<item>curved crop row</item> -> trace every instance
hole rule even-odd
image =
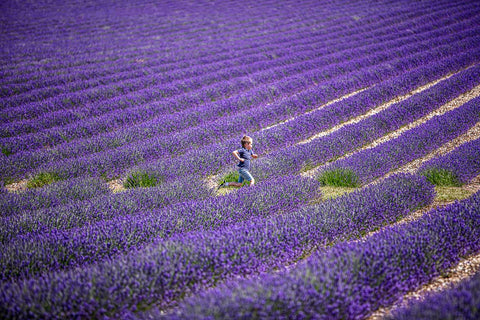
[[[402,175],[390,178],[380,184],[319,205],[309,206],[292,213],[247,222],[213,232],[199,232],[180,235],[167,241],[160,241],[138,252],[134,252],[117,259],[70,272],[45,274],[41,276],[3,285],[1,299],[4,313],[12,317],[28,314],[43,317],[74,316],[78,314],[115,317],[124,310],[146,305],[160,300],[166,304],[206,285],[212,285],[220,280],[233,275],[269,270],[281,263],[291,263],[316,246],[338,241],[342,239],[359,236],[364,233],[393,222],[433,199],[434,187],[423,178]],[[67,301],[85,301],[87,295],[92,298],[88,304],[81,303],[73,305]],[[35,291],[21,289],[25,286],[39,288]],[[128,294],[119,288],[128,288]],[[37,306],[49,306],[43,310]],[[80,287],[75,283],[84,283]],[[118,289],[111,290],[112,286]]]
[[[8,241],[17,235],[32,232],[50,231],[55,228],[72,228],[96,221],[110,219],[135,213],[161,208],[183,202],[205,199],[213,196],[211,189],[204,185],[192,183],[191,177],[184,177],[170,183],[162,184],[156,187],[131,189],[124,192],[104,195],[81,201],[71,201],[66,204],[52,208],[40,209],[33,212],[16,212],[6,217],[1,217],[0,243]]]
[[[416,288],[458,263],[461,257],[480,251],[480,192],[468,199],[442,208],[435,209],[416,221],[403,225],[387,228],[360,242],[342,243],[325,252],[319,251],[296,268],[275,274],[265,274],[258,278],[230,283],[220,288],[209,291],[187,300],[175,311],[165,318],[176,319],[230,318],[273,319],[312,318],[321,319],[328,318],[343,319],[364,318],[381,306],[387,306],[407,292]],[[150,315],[150,317],[162,318],[160,314]]]
[[[28,215],[16,216],[11,219],[4,219],[2,229],[0,233],[0,241],[5,242],[19,235],[30,233],[38,233],[51,232],[51,237],[62,238],[66,233],[62,231],[88,224],[86,230],[92,230],[93,234],[110,234],[115,237],[117,231],[121,234],[134,234],[135,230],[143,232],[148,238],[152,232],[166,236],[172,233],[184,232],[198,228],[208,229],[228,224],[244,219],[242,212],[246,217],[293,208],[314,198],[319,185],[318,182],[300,177],[282,177],[273,181],[266,181],[256,184],[254,188],[245,188],[226,195],[197,200],[184,201],[167,206],[159,211],[148,212],[144,205],[131,206],[122,202],[126,200],[140,201],[140,194],[135,199],[127,196],[119,197],[118,201],[107,201],[102,203],[102,199],[98,199],[98,207],[93,210],[84,211],[82,216],[68,207],[63,210],[56,210],[52,212],[40,212],[34,215]],[[74,230],[70,233],[80,242],[83,230]],[[117,203],[117,207],[111,207],[111,202]],[[117,239],[120,243],[126,239]],[[148,192],[143,196],[148,198]],[[93,224],[99,222],[98,226]]]
[[[253,188],[219,197],[213,197],[205,200],[185,202],[158,210],[114,217],[108,220],[92,221],[82,227],[64,230],[56,229],[39,234],[29,234],[19,237],[0,248],[0,263],[3,267],[0,278],[5,279],[28,276],[48,271],[70,268],[101,261],[120,253],[136,250],[153,241],[192,231],[204,232],[259,217],[275,216],[295,209],[313,199],[319,197],[317,181],[298,177],[286,177],[258,184]],[[41,224],[42,220],[35,223]]]

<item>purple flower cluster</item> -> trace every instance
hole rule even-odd
[[[427,175],[429,171],[433,169],[437,170],[442,169],[452,174],[459,183],[462,184],[468,183],[472,179],[480,174],[480,139],[477,139],[463,144],[446,155],[434,158],[428,161],[419,168],[417,172],[420,174]],[[476,102],[479,104],[480,100]]]
[[[107,310],[113,316],[125,310],[155,302],[165,305],[203,287],[212,285],[226,278],[273,269],[287,263],[292,263],[318,246],[324,246],[347,239],[355,238],[400,219],[414,210],[431,202],[434,196],[433,186],[422,177],[407,175],[398,175],[385,180],[379,184],[318,205],[307,206],[286,214],[253,219],[217,230],[180,234],[167,240],[158,241],[142,250],[130,253],[121,258],[85,268],[63,273],[51,273],[7,284],[2,287],[4,307],[3,312],[15,317],[31,312],[42,317],[57,317],[61,314],[72,316],[79,313],[90,315],[106,315]],[[96,305],[76,305],[71,310],[68,301],[73,298],[84,300],[92,296]],[[22,290],[23,286],[36,287],[39,291]],[[49,305],[48,311],[39,309],[45,302]],[[81,287],[71,287],[76,283],[84,283]],[[129,294],[121,288],[128,288]]]
[[[441,291],[437,293],[430,293],[426,298],[421,301],[413,302],[409,305],[394,311],[393,315],[385,317],[388,320],[406,320],[410,319],[425,320],[429,320],[433,319],[440,320],[456,320],[460,319],[467,320],[474,320],[480,318],[480,273],[476,273],[472,278],[463,281],[452,288]]]
[[[181,319],[227,318],[234,319],[290,319],[294,318],[309,319],[349,319],[366,317],[377,308],[391,304],[405,293],[419,287],[458,262],[460,258],[480,251],[480,192],[463,201],[431,211],[419,220],[404,225],[387,228],[360,242],[348,242],[339,244],[328,250],[320,250],[294,269],[270,274],[263,274],[252,279],[231,282],[219,288],[208,291],[186,300],[166,318]]]
[[[164,239],[176,234],[199,230],[203,231],[215,229],[243,221],[248,221],[258,216],[265,217],[291,211],[317,197],[319,184],[315,180],[298,177],[286,177],[261,183],[252,188],[243,188],[238,192],[218,197],[214,197],[201,201],[190,201],[152,211],[114,217],[96,222],[90,221],[82,227],[67,229],[52,229],[46,232],[26,234],[4,244],[0,250],[0,263],[3,267],[0,278],[4,279],[35,274],[40,272],[82,266],[88,263],[97,262],[107,257],[111,258],[116,254],[140,248],[154,239]],[[36,220],[39,225],[44,221]],[[9,232],[10,226],[4,231]]]
[[[436,116],[419,126],[407,131],[397,138],[388,141],[373,148],[367,149],[341,160],[335,162],[323,168],[319,174],[320,175],[327,171],[338,169],[344,169],[351,170],[357,177],[361,183],[367,183],[409,162],[426,155],[440,146],[465,132],[480,120],[480,114],[479,110],[480,100],[480,96],[471,100],[463,105],[440,116]],[[478,158],[472,161],[479,162]]]

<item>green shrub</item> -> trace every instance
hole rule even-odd
[[[27,182],[27,188],[36,188],[44,186],[60,180],[62,180],[61,179],[57,173],[51,172],[44,172],[37,174],[33,179]]]
[[[318,177],[319,182],[323,185],[329,186],[342,187],[358,187],[359,185],[358,177],[356,175],[352,170],[348,169],[339,168],[336,169],[325,171]]]
[[[124,188],[150,187],[156,186],[156,185],[160,184],[162,179],[153,173],[149,173],[144,171],[136,171],[130,173],[125,180],[123,184]]]
[[[435,168],[431,168],[421,173],[423,175],[427,178],[428,181],[437,186],[446,186],[457,187],[461,185],[456,176],[453,172],[450,171],[445,169]]]

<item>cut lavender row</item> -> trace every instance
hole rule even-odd
[[[393,311],[391,315],[385,317],[386,320],[407,320],[411,319],[422,320],[457,320],[461,319],[466,320],[474,320],[480,318],[480,272],[477,272],[474,276],[461,282],[453,287],[437,292],[428,294],[424,299],[413,302],[406,306]]]
[[[430,212],[418,220],[407,224],[387,228],[360,242],[342,243],[325,252],[319,251],[294,269],[274,274],[264,274],[255,279],[233,282],[185,301],[180,308],[165,318],[178,319],[182,318],[204,319],[208,318],[289,319],[295,318],[336,319],[357,319],[366,317],[378,308],[389,305],[406,293],[421,286],[459,262],[460,258],[480,251],[480,191],[466,200]],[[148,317],[160,318],[159,313]]]
[[[344,159],[335,162],[322,169],[318,175],[321,176],[327,172],[334,170],[346,170],[354,173],[359,183],[364,184],[369,182],[416,159],[426,155],[450,140],[466,132],[470,128],[480,121],[480,96],[471,100],[463,105],[440,116],[436,116],[419,126],[407,131],[397,138],[392,139],[373,148],[366,149]],[[479,162],[478,158],[472,161]],[[478,149],[476,153],[478,156]]]
[[[5,217],[22,212],[57,206],[66,204],[72,201],[80,201],[92,198],[97,196],[106,195],[110,193],[108,186],[102,179],[88,177],[86,178],[77,178],[70,180],[56,182],[39,189],[31,189],[21,192],[0,194],[0,216]]]
[[[259,219],[211,232],[197,232],[174,237],[167,241],[160,241],[142,250],[133,252],[113,260],[68,272],[49,273],[28,279],[5,283],[1,287],[3,294],[0,299],[4,314],[20,317],[24,313],[34,314],[38,317],[56,317],[61,314],[71,317],[77,314],[116,317],[124,310],[140,306],[145,307],[152,303],[159,303],[164,306],[175,300],[181,299],[185,295],[239,274],[256,273],[263,270],[270,270],[284,263],[292,263],[317,245],[321,246],[347,238],[355,238],[402,217],[418,207],[428,203],[433,199],[434,187],[423,178],[414,176],[400,175],[388,179],[377,185],[319,205],[310,206],[286,215],[276,215],[268,219]],[[92,302],[72,304],[67,301],[87,301],[87,294]],[[129,294],[125,294],[120,288],[128,288]],[[25,286],[38,290],[22,290]],[[112,287],[118,288],[105,294]],[[48,310],[39,308],[48,305]]]
[[[218,197],[209,197],[203,200],[186,200],[166,207],[160,211],[146,213],[148,207],[144,204],[132,205],[126,201],[142,201],[141,196],[149,199],[150,193],[138,194],[136,198],[127,195],[114,199],[110,198],[98,199],[95,206],[91,206],[87,209],[82,207],[75,211],[81,204],[74,204],[58,210],[51,210],[38,212],[34,215],[26,215],[16,216],[2,221],[3,226],[0,232],[0,242],[5,242],[21,234],[49,232],[53,229],[64,230],[89,224],[86,230],[96,230],[99,234],[107,232],[113,236],[122,229],[128,234],[141,226],[142,230],[138,230],[140,237],[150,237],[153,232],[157,234],[166,236],[172,233],[188,231],[197,228],[207,229],[245,219],[234,207],[239,207],[246,211],[246,219],[250,215],[258,215],[291,209],[314,198],[319,184],[315,181],[298,177],[283,177],[274,181],[266,181],[256,184],[254,188],[244,188],[234,193]],[[73,230],[71,234],[81,241],[82,230]],[[150,199],[150,207],[158,206],[159,199]],[[57,236],[62,237],[63,232],[59,232]],[[92,225],[96,222],[100,222],[98,226]],[[160,205],[167,205],[162,201]],[[212,215],[214,211],[219,214]]]
[[[124,192],[96,197],[82,201],[70,202],[65,205],[61,205],[54,208],[41,209],[33,212],[18,212],[7,217],[1,217],[0,243],[6,241],[21,233],[49,231],[53,228],[70,228],[80,226],[95,221],[110,219],[114,217],[125,216],[134,213],[156,209],[182,202],[205,199],[214,195],[211,189],[201,184],[192,183],[191,177],[186,177],[156,187],[132,189]],[[11,234],[2,227],[9,229]]]
[[[463,144],[457,148],[443,156],[436,157],[426,162],[418,169],[417,173],[424,175],[433,183],[442,185],[444,183],[446,184],[459,185],[467,183],[480,174],[480,139],[477,139]]]
[[[319,185],[315,180],[294,176],[259,183],[253,188],[245,188],[239,192],[229,194],[200,201],[185,202],[159,210],[117,217],[110,220],[91,221],[83,227],[65,230],[56,229],[40,234],[29,234],[19,237],[0,248],[0,263],[3,267],[0,275],[1,279],[31,276],[46,271],[61,270],[101,261],[114,255],[140,248],[154,240],[169,238],[173,235],[194,231],[202,231],[213,230],[243,221],[248,221],[257,217],[266,217],[289,212],[320,196],[318,191]],[[34,224],[42,224],[42,221],[35,220]],[[12,226],[7,224],[7,229]]]
[[[306,144],[291,147],[287,155],[281,150],[267,156],[263,159],[259,159],[252,170],[259,179],[275,175],[281,166],[283,172],[293,173],[309,169],[333,160],[370,142],[415,120],[424,116],[459,95],[473,88],[478,84],[480,65],[477,65],[447,79],[424,91],[409,98],[402,102],[393,104],[388,108],[357,123],[348,125],[329,135],[315,139]]]
[[[110,144],[117,147],[123,144],[147,137],[181,129],[199,124],[198,121],[203,121],[220,116],[221,112],[217,109],[227,110],[225,103],[215,105],[208,105],[198,110],[190,110],[189,114],[183,113],[165,117],[163,121],[149,121],[141,125],[127,128],[123,130],[97,136],[93,139],[89,138],[80,140],[75,140],[60,146],[52,150],[38,151],[41,153],[35,156],[42,160],[30,160],[30,162],[40,163],[66,157],[93,151],[97,152],[109,147]],[[64,128],[60,128],[56,138],[45,131],[45,135],[34,135],[3,140],[4,148],[10,152],[17,152],[21,150],[31,150],[55,140],[63,140],[67,135],[71,140],[73,132],[67,132]],[[129,113],[128,122],[141,116],[145,117],[145,114],[139,113],[137,109],[134,115]],[[101,118],[97,120],[104,126],[108,120]],[[26,162],[25,155],[18,155],[22,162]],[[127,117],[116,114],[116,117],[120,117],[126,121]],[[89,131],[81,130],[82,134],[89,132],[94,128],[89,128]],[[180,121],[178,119],[183,119],[180,125],[172,125]],[[424,60],[428,58],[424,52]],[[438,41],[443,41],[452,42],[444,39]],[[415,59],[415,63],[421,63]],[[430,38],[429,34],[426,39]]]

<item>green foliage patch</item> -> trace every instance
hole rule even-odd
[[[124,187],[128,189],[128,188],[149,187],[153,187],[161,183],[162,181],[161,177],[159,177],[155,174],[153,173],[149,173],[145,171],[134,171],[129,174],[126,178],[123,184]]]
[[[354,188],[360,185],[358,178],[354,172],[350,169],[336,168],[338,169],[328,170],[323,172],[318,178],[319,182],[323,185],[326,186],[345,187],[349,187]]]
[[[450,171],[445,169],[435,168],[431,168],[421,173],[427,178],[428,181],[437,186],[444,186],[457,187],[461,186],[461,184],[454,173]]]
[[[44,172],[37,174],[34,178],[27,182],[27,188],[36,188],[44,186],[60,180],[61,180],[60,176],[56,173],[52,172]]]

